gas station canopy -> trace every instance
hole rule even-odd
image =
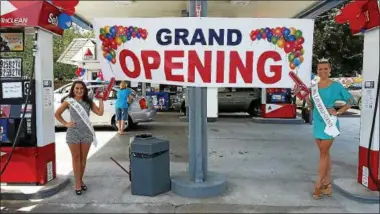
[[[207,9],[208,17],[227,17],[272,18],[303,18],[305,17],[312,18],[342,3],[342,1],[240,1],[223,0],[219,1],[209,1]],[[156,1],[80,1],[76,8],[76,13],[74,21],[79,25],[87,29],[91,28],[93,19],[101,17],[176,17],[187,16],[187,9],[188,1],[168,1],[158,0]]]

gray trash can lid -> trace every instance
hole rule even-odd
[[[147,133],[142,133],[144,134],[139,134],[135,135],[135,139],[140,140],[147,140],[152,139],[155,137],[151,134]]]

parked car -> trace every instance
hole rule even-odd
[[[260,116],[261,98],[261,89],[257,88],[218,88],[218,110],[220,113],[241,112],[246,112],[253,116]],[[186,94],[185,89],[182,93],[178,94],[178,96],[172,104],[172,108],[185,114],[186,114],[186,110],[185,103]]]
[[[362,102],[361,97],[362,85],[360,84],[353,84],[349,86],[348,85],[347,89],[349,93],[353,96],[355,100],[355,104],[351,107],[356,107],[360,109],[362,108]],[[338,108],[344,105],[346,103],[343,101],[338,101],[335,103],[335,107]]]
[[[147,97],[142,96],[138,94],[134,90],[130,89],[132,92],[133,100],[128,110],[129,114],[128,120],[125,125],[125,130],[135,127],[138,123],[143,122],[147,122],[154,121],[156,111],[153,107],[151,99]],[[116,101],[116,96],[119,89],[118,87],[113,87],[113,89],[109,96],[108,100],[104,101],[104,112],[103,116],[99,116],[95,114],[91,113],[90,115],[90,119],[93,126],[106,126],[110,125],[117,131],[117,126],[115,120],[115,109],[114,105]],[[61,103],[61,99],[68,94],[71,87],[72,83],[70,83],[54,91],[54,103],[55,111]],[[88,86],[89,93],[93,100],[98,106],[99,100],[93,97],[96,91],[100,87],[106,87],[105,83],[90,82],[86,82],[87,88]],[[69,120],[70,116],[68,111],[64,111],[62,115],[65,120]],[[56,127],[62,127],[63,125],[56,119],[55,124]]]

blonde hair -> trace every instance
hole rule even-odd
[[[127,88],[127,84],[126,81],[121,81],[120,86],[121,89],[123,89]]]

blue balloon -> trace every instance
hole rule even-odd
[[[134,29],[131,25],[128,30],[130,31],[128,32],[133,32],[134,30]]]
[[[294,59],[293,62],[296,67],[298,67],[301,63],[300,59],[298,57]]]
[[[106,38],[111,39],[113,38],[112,34],[108,33],[106,34]]]
[[[286,27],[283,31],[283,35],[286,36],[288,36],[290,34],[290,30],[287,28]]]
[[[106,56],[107,60],[111,61],[112,60],[112,56],[109,52]]]
[[[110,29],[110,33],[113,35],[116,35],[116,29],[113,25]]]
[[[257,36],[257,38],[259,41],[262,37],[263,36],[259,33]]]
[[[266,27],[268,28],[265,28],[265,33],[267,34],[271,31],[270,28]]]
[[[72,25],[72,21],[71,17],[67,14],[65,13],[61,13],[58,17],[58,25],[60,28],[66,30],[64,29],[69,29]]]
[[[271,42],[271,38],[273,37],[267,37],[268,42]]]
[[[293,35],[290,35],[288,38],[289,41],[295,41],[296,39],[297,38]]]
[[[136,35],[139,40],[141,38],[141,34],[139,33],[136,34]]]
[[[132,36],[131,38],[131,35],[128,35],[127,38],[128,41],[131,40]]]
[[[311,76],[311,80],[313,80],[315,78],[315,74],[312,74]]]
[[[84,68],[82,68],[82,72],[85,73],[86,71],[86,69]]]

